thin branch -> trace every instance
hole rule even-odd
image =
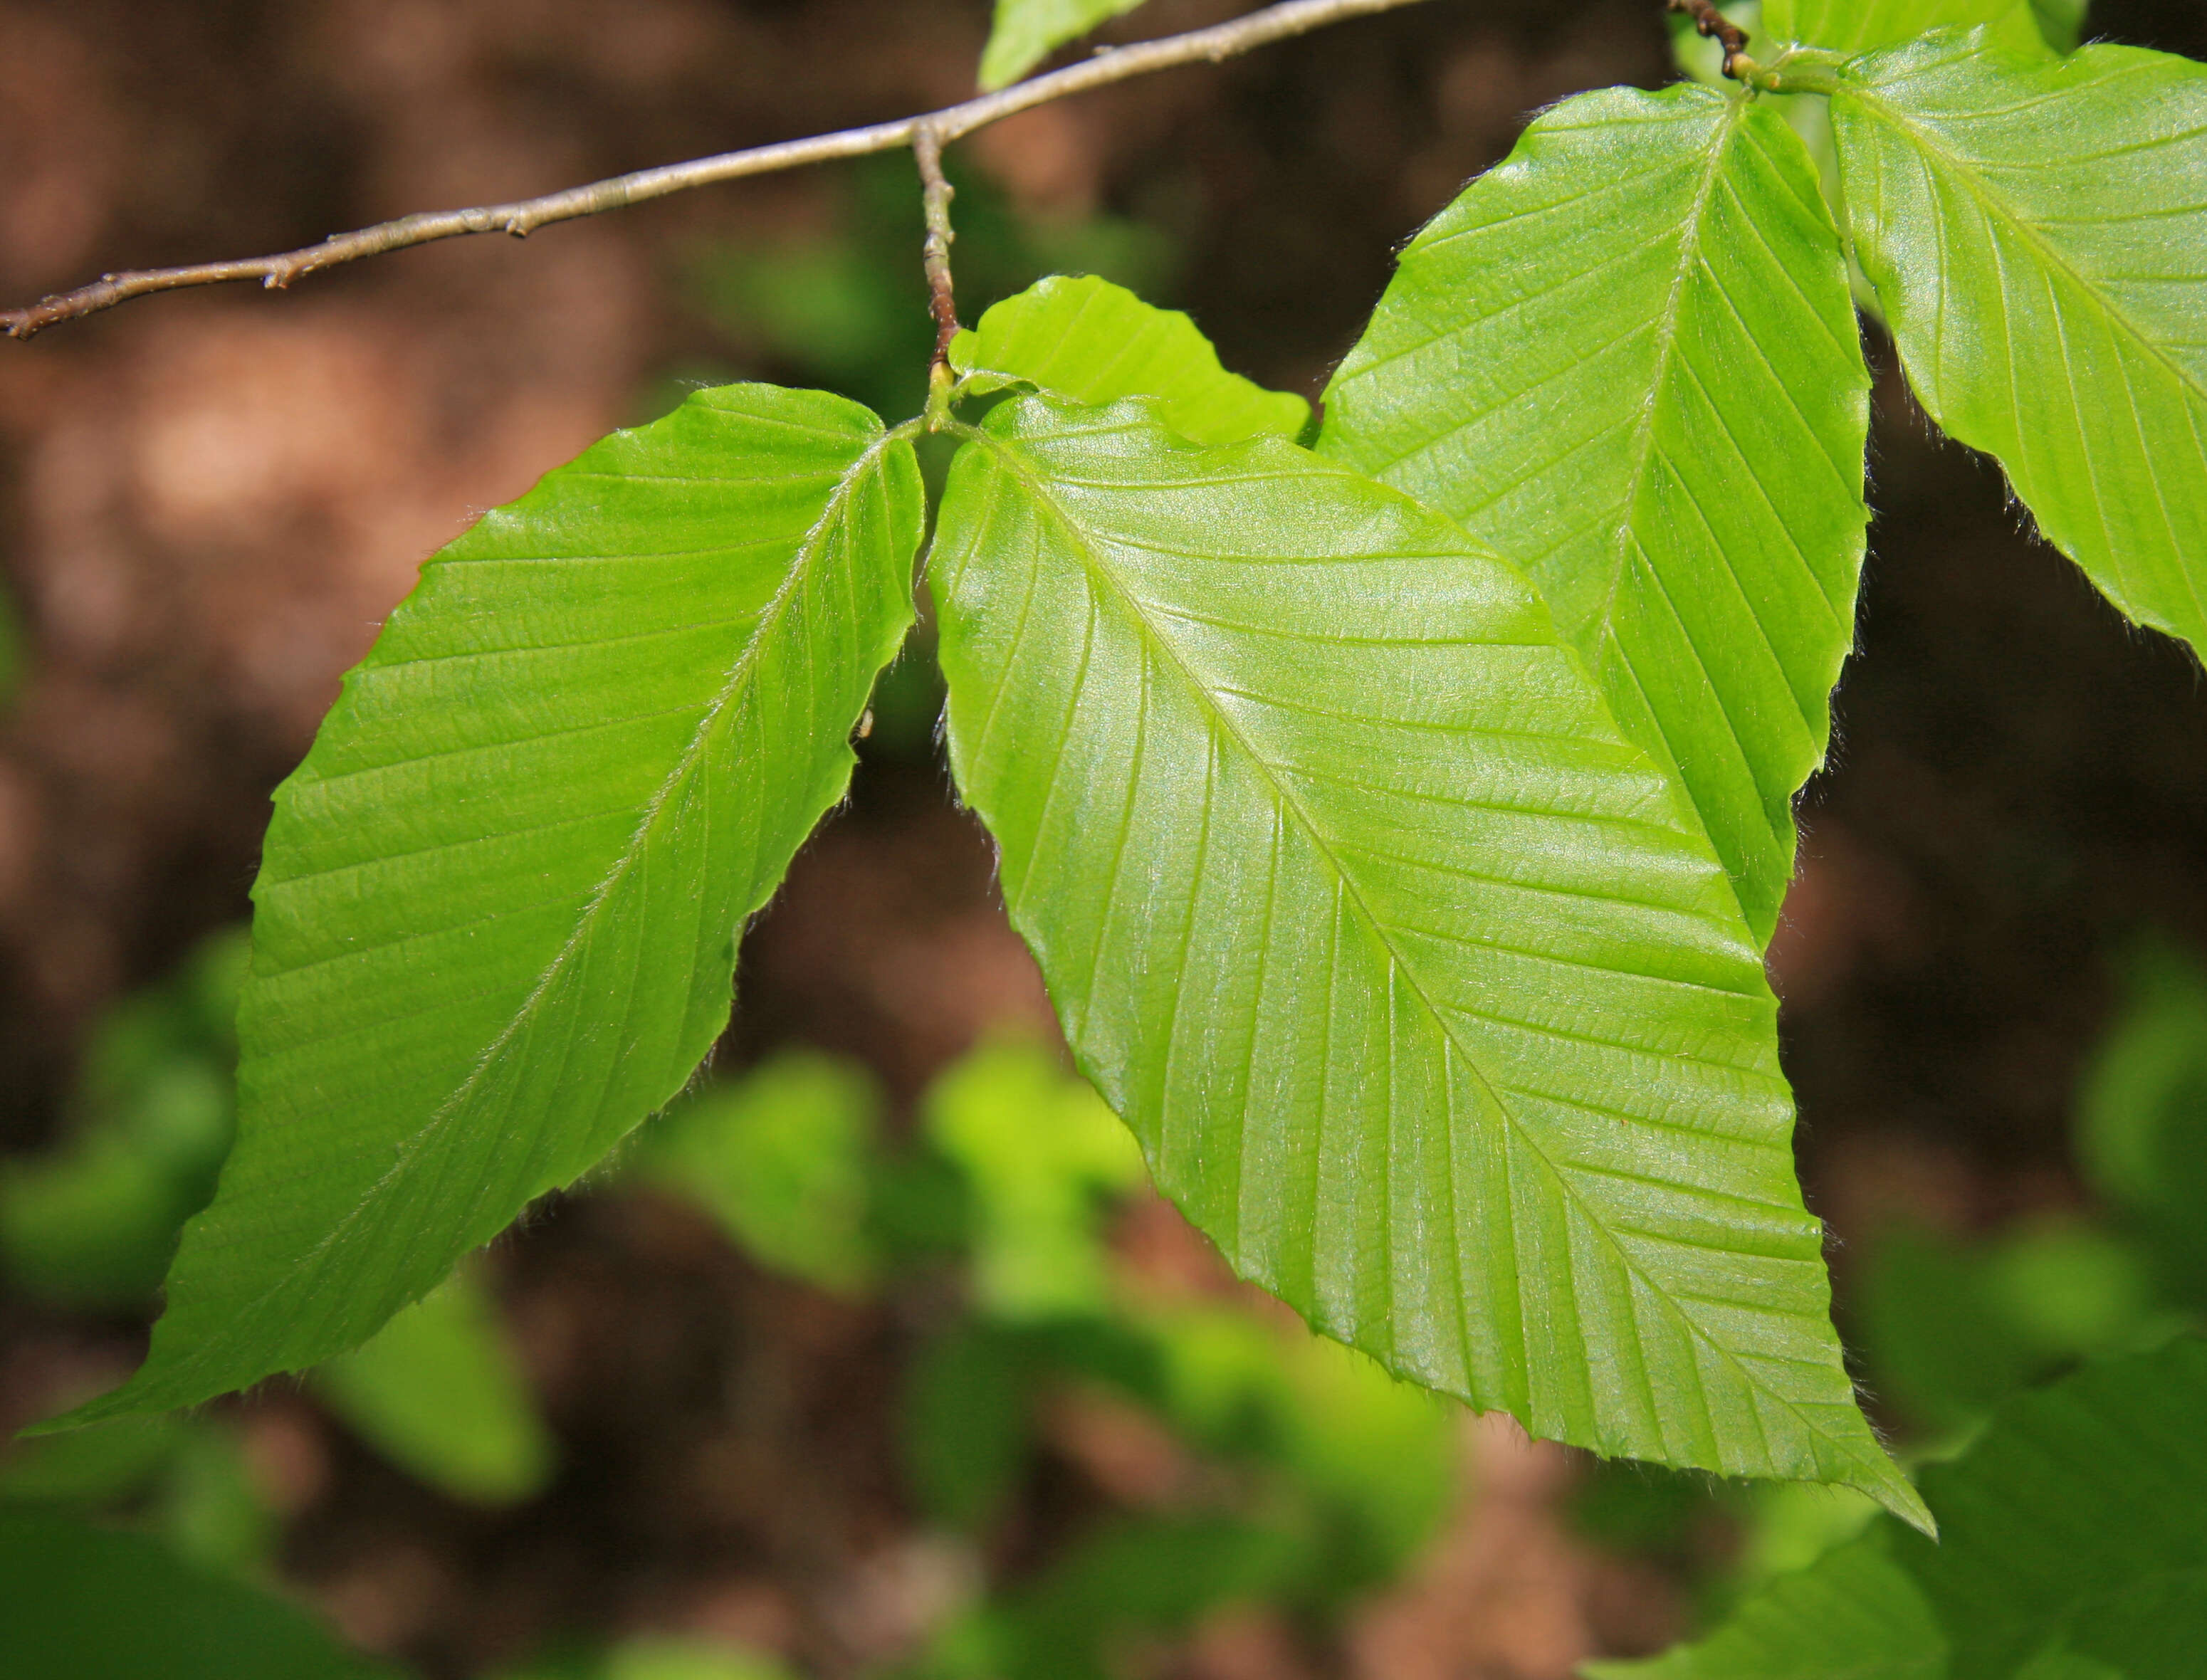
[[[1746,60],[1745,52],[1749,39],[1748,33],[1724,17],[1713,0],[1667,0],[1668,9],[1689,15],[1701,36],[1716,40],[1723,50],[1723,75],[1737,80],[1743,64],[1752,69],[1752,61]]]
[[[931,113],[647,170],[532,199],[472,208],[414,214],[276,255],[194,266],[120,272],[22,309],[0,313],[0,326],[10,338],[25,338],[50,325],[95,313],[147,293],[249,279],[278,290],[314,272],[368,256],[466,235],[502,232],[522,237],[538,228],[729,180],[910,146],[925,131],[939,146],[1014,114],[1056,99],[1142,75],[1198,62],[1218,63],[1259,46],[1343,21],[1393,9],[1419,0],[1286,0],[1223,25],[1114,50],[1104,49],[1089,60]]]
[[[922,124],[914,134],[912,145],[924,186],[923,198],[926,230],[922,257],[930,296],[930,310],[938,331],[932,364],[937,368],[947,367],[949,346],[960,330],[948,250],[954,237],[948,212],[956,191],[942,170],[941,136],[932,125]]]

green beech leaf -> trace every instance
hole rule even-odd
[[[2009,51],[2045,57],[2051,37],[2043,32],[2035,3],[2050,3],[2058,8],[2060,0],[1766,0],[1762,13],[1763,33],[1773,42],[1790,42],[1851,54],[1910,44],[1941,28],[1988,26],[1988,41]],[[2072,18],[2064,49],[2075,45],[2077,20]]]
[[[1761,1589],[1708,1639],[1650,1662],[1602,1665],[1588,1671],[1600,1680],[1884,1680],[1886,1676],[1999,1680],[2024,1672],[2033,1680],[2157,1680],[2195,1671],[2199,1646],[2173,1636],[2206,1625],[2207,1450],[2198,1421],[2207,1411],[2207,1342],[2185,1337],[2153,1352],[2085,1366],[2058,1383],[2007,1402],[1960,1459],[1922,1471],[1923,1495],[1941,1527],[1938,1545],[1882,1519],[1863,1538]],[[2184,1655],[2177,1666],[2159,1659],[2171,1650]]]
[[[1222,368],[1215,350],[1187,314],[1148,305],[1127,289],[1095,277],[1051,276],[984,312],[976,329],[960,333],[949,350],[954,368],[962,375],[991,375],[1020,380],[1083,404],[1102,406],[1134,395],[1156,398],[1159,417],[1173,430],[1197,443],[1223,444],[1271,432],[1294,439],[1309,421],[1309,405],[1301,398],[1265,389]]]
[[[1137,9],[1144,0],[996,0],[992,27],[979,68],[979,86],[991,92],[1020,79],[1050,52],[1108,21]]]
[[[346,1651],[302,1610],[269,1593],[189,1564],[145,1536],[107,1531],[45,1513],[0,1510],[0,1672],[25,1680],[398,1680],[398,1670]]]
[[[187,1404],[356,1346],[542,1193],[573,1180],[682,1086],[727,1020],[736,936],[849,776],[848,734],[912,616],[908,575],[921,524],[921,486],[910,447],[858,405],[825,394],[740,386],[702,392],[655,426],[608,438],[442,551],[347,685],[302,768],[279,790],[257,886],[252,968],[242,1001],[238,1138],[211,1207],[188,1225],[147,1366],[131,1383],[68,1420]]]
[[[1867,515],[1862,495],[1868,383],[1837,236],[1803,143],[1769,107],[1685,85],[1654,95],[1618,88],[1570,100],[1532,125],[1507,163],[1475,182],[1410,244],[1369,326],[1330,386],[1319,449],[1438,508],[1528,569],[1629,735],[1681,778],[1759,940],[1767,940],[1794,862],[1791,797],[1826,753],[1829,693],[1849,647]]]
[[[1745,1599],[1730,1618],[1706,1638],[1647,1660],[1583,1665],[1584,1680],[1943,1680],[1947,1671],[1946,1646],[1928,1602],[1914,1581],[1888,1554],[1889,1533],[1881,1528],[1835,1548],[1807,1569],[1776,1578]]]
[[[1798,1199],[1769,991],[1721,870],[1656,770],[1624,738],[1523,576],[1411,499],[1274,437],[1210,450],[1180,442],[1139,403],[1086,410],[1036,395],[1001,404],[952,463],[930,573],[941,605],[949,749],[961,788],[999,841],[1007,907],[1035,951],[1080,1065],[1139,1138],[1156,1178],[1244,1273],[1395,1371],[1595,1450],[1746,1474],[1846,1482],[1921,1511],[1857,1413],[1828,1319],[1819,1229]]]
[[[2043,532],[2131,618],[2207,647],[2207,337],[2198,299],[2207,283],[2207,66],[2138,49],[2098,45],[2044,64],[1985,51],[1973,37],[1948,36],[1853,63],[1832,105],[1856,254],[1878,293],[1911,384],[1928,410],[1952,436],[1997,457]]]
[[[2185,1337],[2152,1353],[2084,1367],[2068,1378],[2009,1403],[1962,1459],[1923,1470],[1923,1495],[1940,1516],[1945,1544],[1935,1547],[1896,1534],[1893,1554],[1921,1582],[1954,1649],[1954,1680],[1994,1680],[2059,1629],[2079,1602],[2174,1571],[2207,1567],[2207,1444],[2198,1423],[2207,1414],[2207,1342]]]
[[[2015,1674],[2015,1680],[2186,1680],[2198,1672],[2207,1646],[2207,1569],[2195,1569],[2153,1575],[2116,1592],[2095,1595],[2078,1603],[2060,1635]]]
[[[464,1268],[420,1301],[399,1312],[367,1343],[316,1368],[314,1383],[326,1403],[397,1466],[458,1499],[483,1505],[508,1504],[532,1498],[548,1484],[554,1467],[554,1447],[488,1294]]]

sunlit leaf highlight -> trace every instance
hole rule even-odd
[[[996,407],[952,464],[930,573],[941,612],[950,753],[961,789],[1000,842],[1006,906],[1035,951],[1080,1065],[1139,1138],[1156,1178],[1242,1271],[1390,1368],[1595,1450],[1737,1473],[1850,1483],[1921,1514],[1857,1409],[1829,1321],[1819,1226],[1800,1207],[1768,989],[1722,871],[1654,768],[1623,738],[1522,575],[1410,499],[1276,438],[1207,450],[1177,440],[1141,403],[1098,410],[1026,396]]]
[[[1826,754],[1829,694],[1850,646],[1867,513],[1862,494],[1868,382],[1838,239],[1803,142],[1771,108],[1684,85],[1655,95],[1617,88],[1569,100],[1531,126],[1508,161],[1480,178],[1411,242],[1367,329],[1329,386],[1320,450],[1450,515],[1532,575],[1628,734],[1679,778],[1759,939],[1768,938],[1794,864],[1793,795]]]

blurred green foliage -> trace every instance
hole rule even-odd
[[[625,1181],[691,1200],[757,1264],[854,1300],[896,1288],[931,1301],[912,1342],[900,1428],[914,1507],[986,1557],[1050,1439],[1051,1408],[1072,1396],[1146,1420],[1173,1462],[1156,1499],[1112,1497],[1037,1567],[992,1581],[954,1612],[912,1667],[916,1677],[1104,1676],[1127,1641],[1177,1632],[1224,1605],[1261,1601],[1319,1629],[1403,1568],[1431,1534],[1456,1486],[1448,1409],[1289,1318],[1228,1299],[1151,1299],[1133,1287],[1109,1247],[1115,1211],[1145,1180],[1139,1151],[1100,1098],[1038,1041],[1008,1036],[983,1043],[922,1095],[908,1135],[895,1133],[879,1088],[857,1065],[799,1050],[695,1092],[639,1139]],[[0,1255],[16,1292],[56,1306],[121,1312],[148,1306],[180,1224],[207,1196],[230,1129],[231,1013],[247,948],[240,935],[221,935],[97,1026],[61,1145],[0,1178]],[[246,1580],[266,1571],[278,1524],[246,1467],[235,1412],[117,1422],[15,1444],[0,1467],[0,1517],[77,1535],[54,1555],[82,1560],[114,1547],[121,1580],[167,1571],[154,1593],[200,1591],[200,1575]],[[540,1493],[555,1470],[556,1448],[478,1273],[467,1268],[362,1348],[309,1373],[309,1390],[361,1439],[420,1482],[472,1504],[510,1504]],[[709,1646],[652,1641],[584,1652],[529,1672],[584,1680],[774,1680],[773,1664]],[[209,1627],[273,1615],[266,1648],[303,1675],[325,1671],[312,1625],[240,1585],[208,1599]],[[41,1677],[130,1671],[129,1647],[25,1646],[38,1654],[2,1671]]]
[[[80,1431],[16,1443],[0,1468],[0,1513],[38,1510],[57,1516],[121,1518],[157,1540],[176,1557],[203,1569],[249,1576],[266,1566],[275,1539],[276,1522],[248,1471],[236,1432],[213,1419],[169,1417],[111,1421]]]
[[[1456,1485],[1448,1408],[1295,1323],[1232,1302],[1148,1300],[1127,1285],[1108,1247],[1111,1206],[1143,1182],[1133,1139],[1092,1090],[1036,1041],[1006,1037],[984,1044],[944,1073],[920,1100],[915,1136],[892,1144],[874,1087],[856,1070],[807,1052],[785,1055],[729,1087],[709,1087],[657,1123],[634,1157],[637,1181],[691,1197],[760,1264],[840,1293],[948,1262],[962,1279],[961,1305],[919,1339],[907,1372],[901,1424],[910,1494],[928,1519],[984,1546],[1005,1520],[1039,1450],[1052,1398],[1090,1395],[1145,1417],[1187,1463],[1154,1506],[1104,1516],[1034,1574],[994,1583],[948,1623],[909,1671],[934,1680],[1103,1676],[1127,1641],[1177,1631],[1228,1604],[1261,1601],[1321,1624],[1400,1570],[1433,1532]],[[826,1207],[834,1239],[794,1235],[805,1206]]]
[[[972,1293],[982,1313],[1002,1319],[1040,1318],[1100,1312],[1107,1306],[1108,1268],[1098,1233],[1098,1209],[1103,1197],[1131,1190],[1143,1181],[1143,1163],[1131,1134],[1085,1082],[1068,1076],[1046,1050],[1028,1041],[1004,1041],[982,1047],[945,1073],[922,1100],[924,1134],[937,1151],[959,1169],[970,1192],[972,1222],[969,1235]]]
[[[194,1566],[147,1536],[111,1532],[47,1512],[0,1510],[0,1672],[23,1680],[364,1680],[394,1671],[345,1651],[302,1611],[270,1594]]]
[[[555,1468],[555,1448],[490,1300],[472,1268],[464,1266],[440,1288],[392,1318],[369,1342],[317,1368],[313,1385],[326,1404],[393,1464],[458,1500],[483,1505],[510,1504],[530,1498],[547,1486]]]
[[[1962,1239],[1908,1225],[1896,1225],[1870,1240],[1859,1284],[1860,1336],[1873,1384],[1934,1436],[1966,1432],[2007,1396],[2056,1376],[2082,1360],[2153,1346],[2207,1318],[2207,968],[2166,939],[2140,941],[2126,960],[2121,1004],[2083,1078],[2076,1105],[2078,1164],[2102,1211],[2037,1217],[1981,1238]]]
[[[874,1240],[867,1225],[882,1097],[864,1068],[818,1054],[795,1050],[781,1055],[739,1082],[711,1085],[649,1128],[633,1169],[640,1177],[685,1194],[713,1216],[731,1240],[763,1264],[834,1293],[856,1295],[869,1288],[877,1270]]]
[[[620,1642],[607,1648],[563,1653],[500,1673],[497,1680],[792,1680],[792,1671],[771,1657],[704,1641],[647,1636]]]
[[[120,1311],[149,1306],[185,1221],[208,1200],[234,1127],[235,1007],[249,950],[243,930],[218,932],[191,953],[171,977],[122,1001],[93,1029],[69,1109],[69,1131],[52,1151],[0,1168],[0,1271],[20,1294],[56,1306]],[[507,1504],[538,1492],[552,1474],[552,1443],[481,1288],[464,1272],[364,1345],[314,1373],[314,1386],[334,1412],[393,1463],[453,1498],[475,1504]],[[0,1498],[57,1500],[83,1509],[136,1501],[153,1527],[189,1559],[239,1568],[264,1557],[272,1524],[244,1474],[232,1437],[218,1421],[170,1420],[144,1425],[123,1421],[24,1444],[0,1473]]]
[[[114,1310],[144,1306],[160,1283],[182,1222],[208,1200],[233,1130],[234,1013],[248,949],[242,931],[219,935],[196,951],[171,979],[126,999],[93,1031],[61,1145],[45,1156],[0,1165],[0,1268],[17,1291],[57,1306]]]
[[[1881,1516],[1867,1532],[1804,1569],[1769,1581],[1707,1638],[1646,1663],[1591,1663],[1588,1680],[1843,1680],[1876,1676],[1944,1680],[2184,1680],[2198,1673],[2207,1619],[2207,1458],[2197,1426],[2207,1402],[2207,1341],[2181,1336],[2156,1350],[2084,1365],[2060,1380],[2007,1399],[1957,1459],[1923,1467],[1919,1485],[1941,1528],[1936,1541]]]
[[[2078,1083],[2074,1152],[2092,1206],[2033,1215],[1970,1235],[1899,1221],[1864,1235],[1849,1294],[1865,1384],[1908,1425],[1919,1457],[1962,1451],[2002,1408],[2104,1360],[2133,1358],[2207,1324],[2207,966],[2164,937],[2138,941],[2123,962],[2119,1006]],[[1594,1468],[1573,1503],[1581,1534],[1610,1550],[1666,1562],[1692,1584],[1705,1623],[1724,1623],[1720,1635],[1641,1671],[1652,1677],[1947,1673],[1943,1655],[1927,1656],[1906,1583],[1893,1587],[1883,1539],[1853,1541],[1875,1516],[1865,1500],[1809,1487],[1726,1485],[1621,1462]],[[2192,1611],[2188,1586],[2156,1580],[2077,1610],[2072,1632],[2031,1659],[2029,1680],[2191,1676],[2207,1645],[2183,1642]],[[1853,1628],[1812,1650],[1789,1641],[1808,1623]]]

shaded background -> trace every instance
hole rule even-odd
[[[928,342],[909,159],[899,156],[726,187],[514,241],[468,239],[336,271],[278,297],[237,289],[153,299],[0,350],[0,560],[21,645],[0,738],[0,1148],[32,1157],[75,1123],[96,1025],[244,915],[268,798],[424,554],[611,427],[650,417],[694,380],[745,377],[826,385],[911,411]],[[2077,1090],[2145,937],[2207,950],[2207,702],[2187,653],[2124,625],[2028,528],[1991,465],[1933,439],[1875,338],[1875,525],[1858,645],[1838,696],[1834,762],[1805,796],[1803,859],[1774,951],[1810,1205],[1833,1223],[1843,1323],[1858,1342],[1877,1234],[1900,1228],[1927,1253],[2092,1217],[2069,1144]],[[265,1560],[357,1641],[455,1677],[523,1660],[554,1641],[667,1628],[739,1641],[834,1677],[905,1660],[976,1593],[1031,1576],[1100,1513],[1169,1505],[1181,1444],[1121,1408],[1059,1406],[1009,1516],[983,1541],[947,1540],[916,1505],[897,1447],[917,1307],[896,1292],[852,1303],[773,1274],[703,1223],[644,1197],[568,1198],[493,1253],[492,1286],[560,1448],[548,1492],[488,1512],[422,1486],[297,1390],[224,1408],[268,1529]],[[279,249],[410,209],[511,199],[650,164],[908,113],[966,95],[988,23],[979,0],[0,0],[0,294],[21,302],[109,269]],[[1096,269],[1191,311],[1235,370],[1315,397],[1387,280],[1391,250],[1509,145],[1532,110],[1586,87],[1670,78],[1667,28],[1655,0],[1443,0],[1204,69],[1173,72],[1028,113],[959,146],[964,315],[1050,269]],[[1158,1676],[1562,1676],[1579,1657],[1654,1649],[1692,1627],[1723,1568],[1762,1532],[1720,1492],[1589,1462],[1467,1420],[1448,1515],[1417,1562],[1323,1624],[1257,1603],[1225,1603],[1123,1658]],[[745,945],[724,1073],[798,1043],[857,1059],[879,1079],[894,1133],[930,1080],[993,1027],[1048,1025],[1038,978],[993,898],[986,843],[947,798],[919,660],[903,668],[852,792]],[[120,1378],[142,1346],[143,1303],[74,1310],[15,1287],[0,1300],[0,1426]],[[1139,1193],[1113,1204],[1115,1263],[1147,1288],[1232,1300],[1205,1244]],[[2185,0],[2096,5],[2091,33],[2207,57],[2207,18]],[[1896,1354],[1884,1421],[1922,1434],[1953,1420]],[[1198,27],[1241,7],[1155,0],[1106,39]]]

